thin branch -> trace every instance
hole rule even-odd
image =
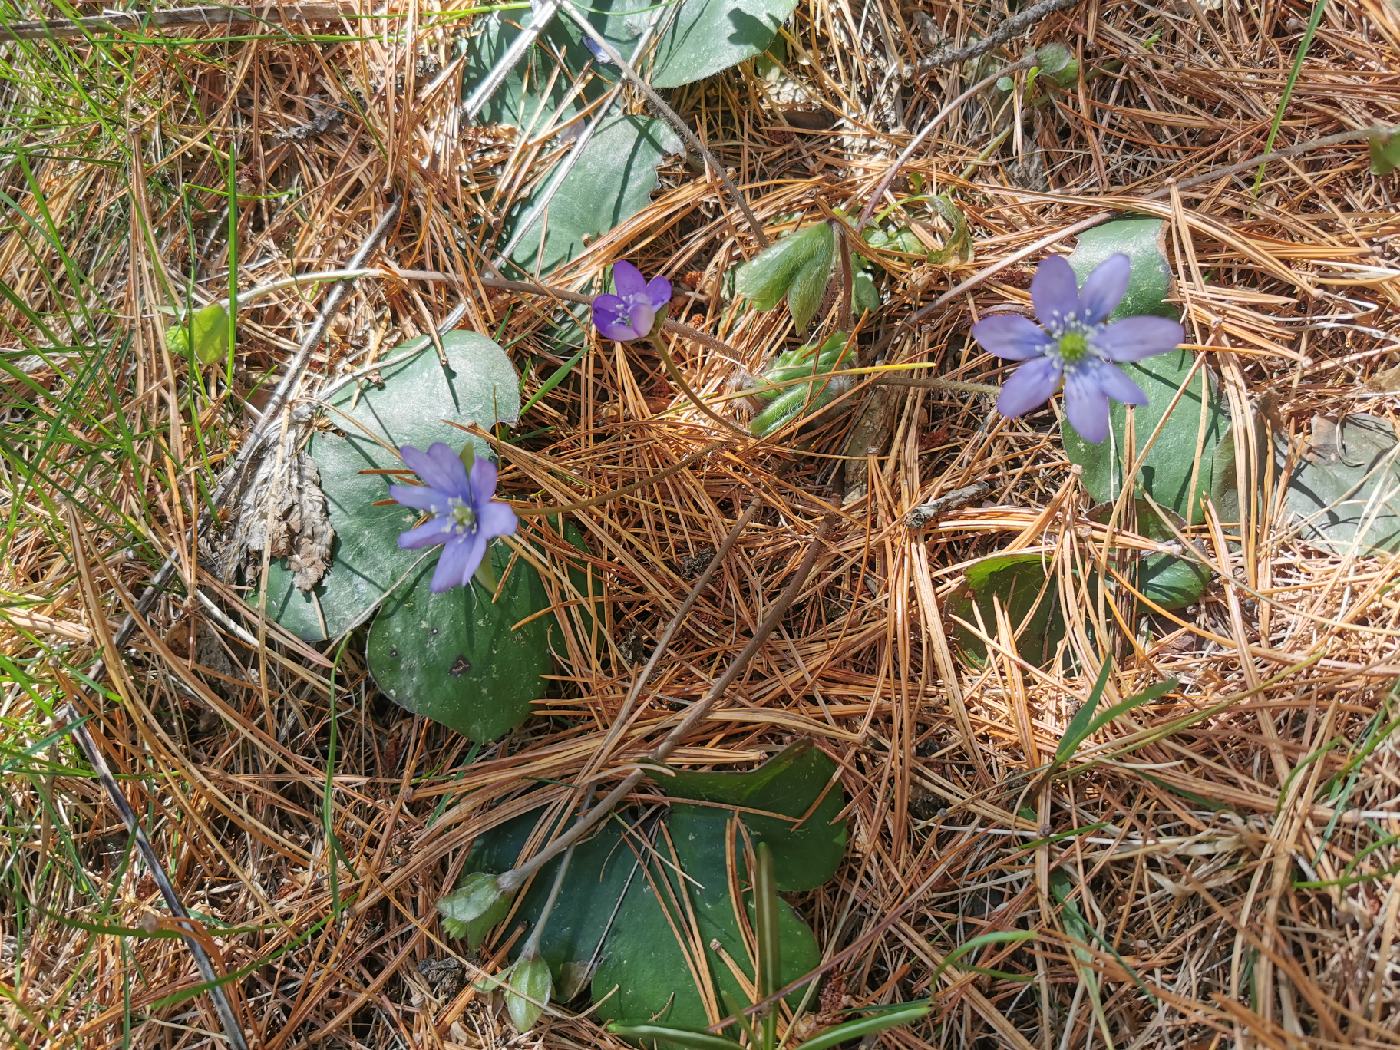
[[[838,519],[834,511],[825,516],[795,572],[747,644],[715,682],[704,698],[692,706],[685,716],[654,750],[640,762],[639,766],[593,807],[581,813],[572,826],[528,861],[499,876],[497,882],[503,892],[512,893],[545,864],[585,836],[613,810],[618,803],[630,793],[645,776],[645,766],[660,765],[709,714],[716,703],[727,691],[778,624],[800,592]]]
[[[248,1046],[219,974],[200,939],[192,932],[194,924],[134,810],[116,781],[93,735],[71,700],[60,706],[59,719],[66,724],[133,840],[170,913],[179,920],[180,936],[188,948],[205,983],[226,1038],[234,1050],[247,1050]],[[101,607],[90,587],[91,578],[76,509],[68,503],[64,509],[73,556],[94,624],[94,633],[113,660],[119,655],[120,645],[115,639],[122,634],[110,635],[101,619]],[[94,669],[99,674],[105,665],[100,658]],[[134,622],[134,614],[129,614],[123,628]],[[100,698],[94,694],[94,700],[100,704]]]
[[[946,48],[920,60],[915,67],[921,71],[948,68],[980,56],[1031,28],[1050,14],[1075,5],[1082,0],[1043,0],[1006,19],[986,37],[966,45]]]

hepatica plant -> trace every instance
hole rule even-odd
[[[497,481],[497,467],[487,459],[474,457],[469,470],[464,460],[445,443],[436,442],[425,452],[407,445],[400,450],[404,461],[425,483],[421,486],[392,484],[388,492],[398,503],[431,514],[428,521],[400,534],[397,545],[408,550],[443,545],[429,588],[437,594],[457,586],[466,586],[481,565],[490,539],[515,533],[517,521],[514,511],[506,504],[493,500]]]
[[[1103,442],[1109,433],[1109,399],[1132,405],[1145,405],[1148,397],[1117,365],[1134,362],[1175,349],[1185,336],[1181,324],[1162,317],[1139,315],[1106,322],[1126,293],[1132,269],[1128,256],[1117,252],[1098,265],[1078,288],[1071,265],[1063,257],[1049,257],[1038,267],[1030,290],[1038,324],[1021,314],[994,314],[973,325],[971,335],[983,348],[999,357],[1023,362],[1006,382],[996,407],[1006,417],[1018,417],[1048,400],[1063,384],[1066,415],[1077,433],[1088,442]]]

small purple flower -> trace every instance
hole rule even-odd
[[[399,449],[404,462],[418,474],[423,486],[391,484],[388,492],[398,503],[433,515],[428,521],[399,535],[398,543],[401,548],[416,549],[440,544],[444,546],[430,585],[432,592],[442,592],[456,586],[467,586],[480,565],[490,539],[515,533],[517,517],[510,505],[492,500],[497,482],[497,468],[488,458],[475,458],[469,474],[461,457],[446,444],[437,441],[425,452],[410,446]]]
[[[658,276],[647,282],[636,267],[625,261],[618,261],[613,268],[613,278],[616,294],[601,294],[594,298],[592,305],[592,315],[595,326],[604,337],[620,341],[630,341],[646,337],[652,329],[657,313],[670,301],[672,294],[671,284],[666,278]]]
[[[1184,329],[1176,322],[1142,314],[1104,323],[1126,293],[1131,269],[1130,259],[1122,253],[1111,255],[1091,272],[1081,288],[1077,288],[1074,273],[1065,258],[1053,255],[1040,264],[1031,283],[1031,296],[1039,326],[1021,314],[994,314],[973,325],[970,334],[985,350],[1004,359],[1025,361],[1005,383],[996,408],[1007,418],[1018,417],[1048,400],[1064,382],[1065,411],[1075,431],[1089,442],[1102,442],[1108,435],[1109,397],[1125,404],[1142,405],[1148,402],[1138,385],[1118,367],[1118,363],[1138,361],[1176,348],[1184,339]]]

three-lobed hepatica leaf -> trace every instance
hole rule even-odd
[[[835,234],[829,222],[821,222],[791,232],[774,242],[738,269],[735,282],[735,291],[749,300],[760,310],[772,310],[785,296],[797,330],[804,330],[820,305],[830,282],[835,259]]]
[[[779,28],[796,7],[796,0],[680,0],[675,17],[658,41],[650,82],[657,88],[675,88],[703,79],[763,53],[773,44]]]
[[[528,273],[545,274],[583,253],[590,240],[611,230],[644,208],[658,184],[657,168],[665,157],[681,149],[679,138],[661,121],[628,115],[604,123],[576,157],[559,160],[573,165],[542,213],[521,230],[538,197],[534,195],[521,203],[504,225],[501,237],[502,246],[520,238],[510,258]],[[536,194],[543,193],[551,181],[552,169],[541,178]]]
[[[743,857],[739,823],[724,809],[682,805],[673,808],[652,854],[625,897],[592,981],[592,995],[602,1019],[626,1022],[655,1022],[680,1028],[702,1029],[728,1013],[722,1002],[748,1002],[743,986],[752,982],[757,967],[743,930],[753,927],[754,919],[746,867],[738,878],[729,869],[728,856]],[[787,902],[779,901],[777,928],[780,951],[779,986],[802,977],[819,966],[821,953],[814,934]],[[658,1050],[674,1045],[658,1039]],[[740,900],[731,890],[740,886]],[[699,992],[702,981],[708,993]]]
[[[366,645],[366,660],[376,684],[390,699],[411,712],[430,718],[480,743],[497,739],[527,719],[533,701],[543,695],[543,678],[552,668],[552,615],[536,615],[551,605],[540,574],[521,558],[506,572],[512,551],[496,542],[487,554],[502,585],[496,600],[478,583],[435,594],[429,588],[435,557],[429,557],[411,580],[390,595],[371,626]]]
[[[676,0],[656,19],[659,29],[649,64],[642,60],[642,72],[655,89],[673,88],[701,80],[763,53],[773,44],[778,30],[796,7],[796,0]],[[555,18],[490,96],[479,113],[483,122],[516,126],[534,133],[569,122],[605,93],[619,73],[593,55],[576,26],[567,18]],[[520,11],[502,12],[481,19],[481,30],[467,41],[462,84],[465,96],[470,96],[514,43],[531,16]],[[636,0],[593,0],[582,7],[594,29],[629,60],[657,12]]]
[[[414,525],[418,513],[388,501],[386,471],[405,469],[396,449],[405,445],[426,449],[437,440],[461,447],[468,439],[457,424],[475,423],[483,427],[517,421],[520,407],[519,379],[510,360],[496,343],[477,333],[454,331],[441,336],[446,367],[426,338],[399,346],[392,357],[422,346],[420,354],[383,371],[380,384],[346,388],[329,400],[329,420],[336,429],[316,433],[307,448],[317,466],[336,538],[330,570],[311,593],[295,587],[292,572],[284,562],[274,562],[264,582],[267,612],[296,635],[313,642],[336,637],[367,619],[393,588],[406,580],[423,552],[398,548],[397,535]],[[476,443],[477,455],[490,453],[484,442]]]
[[[846,825],[838,819],[845,802],[842,791],[834,784],[834,762],[806,741],[794,744],[753,771],[671,771],[653,777],[666,793],[675,798],[731,805],[747,810],[744,821],[755,842],[766,842],[773,852],[776,887],[787,892],[815,889],[832,877],[846,849]]]
[[[1053,576],[1048,574],[1044,556],[1032,553],[1012,553],[990,557],[969,566],[964,584],[949,600],[949,613],[975,628],[980,618],[985,635],[994,639],[997,635],[997,607],[1001,609],[1014,634],[1017,653],[1029,663],[1043,667],[1053,656],[1064,636],[1065,627]],[[966,659],[978,664],[985,662],[988,654],[986,644],[975,631],[959,624],[955,628],[955,639]]]
[[[638,1022],[654,1019],[682,1027],[702,1027],[714,1019],[706,1005],[716,1003],[716,987],[735,995],[740,985],[723,960],[731,959],[752,979],[753,968],[730,887],[742,885],[743,907],[750,907],[746,870],[735,880],[727,867],[729,857],[743,857],[744,840],[767,843],[773,852],[775,883],[786,891],[814,887],[829,878],[845,852],[847,833],[844,821],[837,819],[846,802],[832,760],[807,743],[798,743],[751,772],[665,772],[656,778],[670,798],[703,800],[707,805],[673,804],[665,819],[646,818],[638,809],[620,810],[575,849],[560,897],[541,934],[539,949],[554,973],[559,1002],[569,1001],[588,984],[605,1017]],[[467,860],[466,872],[501,872],[514,866],[541,816],[536,810],[480,836]],[[788,905],[782,903],[779,924],[784,983],[812,970],[820,957],[814,936]],[[518,924],[535,925],[558,867],[558,859],[542,868],[520,898],[502,938],[510,936]]]
[[[1302,534],[1313,542],[1337,550],[1379,551],[1394,552],[1400,549],[1400,449],[1393,424],[1382,418],[1362,414],[1346,418],[1336,432],[1336,441],[1312,449],[1295,463],[1287,484],[1286,503],[1289,514],[1299,524]]]

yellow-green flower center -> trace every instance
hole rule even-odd
[[[472,508],[459,498],[454,497],[450,501],[450,513],[459,532],[460,531],[474,527],[475,523],[475,516]]]
[[[1057,351],[1065,365],[1074,365],[1084,358],[1089,351],[1089,345],[1087,337],[1083,331],[1067,331],[1059,337]]]

